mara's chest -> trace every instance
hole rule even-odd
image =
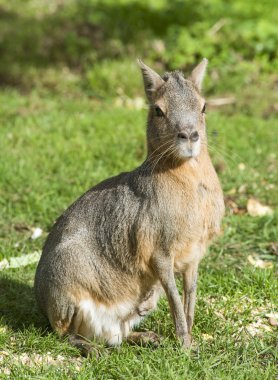
[[[220,229],[220,225],[224,212],[224,202],[222,190],[220,185],[212,187],[208,186],[205,182],[200,181],[198,185],[197,191],[198,203],[197,201],[199,217],[202,222],[202,227],[207,229],[209,235],[218,234]]]
[[[224,211],[224,205],[222,192],[220,185],[212,187],[200,180],[198,183],[194,182],[181,189],[175,207],[169,208],[169,212],[171,224],[170,229],[172,233],[172,238],[170,250],[174,258],[175,271],[183,271],[189,262],[201,260],[211,239],[219,234],[221,221]]]
[[[210,186],[203,181],[192,181],[183,186],[179,186],[178,190],[165,202],[165,223],[171,223],[178,236],[182,235],[192,241],[194,236],[198,236],[202,239],[206,238],[206,234],[217,234],[219,231],[221,221],[224,211],[224,204],[222,191],[220,186]]]

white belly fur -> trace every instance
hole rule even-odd
[[[82,299],[79,304],[79,309],[75,318],[74,331],[89,339],[96,339],[105,340],[110,345],[119,345],[122,341],[129,333],[134,326],[139,323],[142,318],[134,312],[134,305],[129,302],[124,302],[111,306],[107,306],[103,304],[96,303],[91,299]]]

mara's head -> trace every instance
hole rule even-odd
[[[207,60],[203,59],[201,63],[193,70],[190,76],[186,79],[180,71],[169,72],[161,76],[142,62],[138,61],[142,72],[146,94],[149,104],[148,131],[147,135],[148,139],[148,155],[152,157],[159,155],[180,161],[188,160],[199,155],[202,147],[206,142],[205,119],[205,101],[201,94],[201,86],[207,64]]]

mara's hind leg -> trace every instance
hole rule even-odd
[[[52,307],[51,313],[49,313],[49,320],[54,330],[62,337],[68,337],[68,342],[79,350],[80,354],[85,357],[91,356],[98,357],[99,353],[97,349],[91,341],[84,336],[79,333],[80,328],[84,328],[83,325],[83,317],[78,308],[72,303],[59,309],[56,307]]]
[[[151,345],[155,347],[159,346],[161,340],[158,334],[157,334],[152,331],[135,332],[133,331],[127,336],[126,340],[129,344],[134,345],[146,346]]]
[[[99,358],[99,352],[92,341],[89,339],[92,335],[90,329],[86,325],[82,311],[78,308],[73,318],[71,326],[69,330],[68,337],[68,342],[73,346],[79,350],[80,354],[84,357],[94,357]]]

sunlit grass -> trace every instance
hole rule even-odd
[[[0,378],[24,379],[182,379],[275,379],[277,358],[275,328],[269,324],[268,315],[277,312],[277,259],[270,247],[270,243],[277,242],[277,134],[275,78],[271,64],[262,70],[261,63],[240,61],[232,76],[216,66],[216,59],[208,70],[207,91],[209,97],[234,96],[236,100],[234,104],[217,109],[208,107],[207,118],[209,143],[213,161],[220,170],[220,176],[225,194],[242,212],[233,214],[229,206],[223,224],[223,234],[213,245],[200,267],[200,272],[193,347],[189,352],[183,351],[175,339],[167,301],[163,297],[157,310],[144,321],[140,328],[153,329],[163,337],[163,342],[157,349],[128,346],[124,344],[119,348],[100,347],[101,359],[79,359],[78,352],[52,332],[46,320],[37,309],[33,293],[34,265],[0,271]],[[113,38],[112,45],[98,47],[103,55],[95,66],[79,35],[52,50],[53,56],[41,61],[43,54],[35,45],[29,52],[30,61],[16,44],[29,38],[17,31],[14,38],[16,50],[6,46],[5,58],[1,63],[0,71],[7,79],[0,91],[0,240],[1,244],[0,261],[41,250],[42,244],[54,221],[77,197],[102,180],[119,172],[132,170],[144,160],[146,152],[145,143],[146,110],[140,74],[135,62],[136,48],[142,53],[134,32],[134,40],[130,37],[130,46],[123,50]],[[29,1],[24,9],[18,11],[19,2],[15,0],[8,3],[0,1],[0,5],[6,12],[1,27],[8,28],[10,18],[14,20],[14,13],[23,16],[17,21],[22,27],[30,18],[55,15],[53,22],[71,20],[75,1],[71,1],[67,12],[62,11],[62,20],[55,20],[56,11],[49,2],[42,2]],[[273,208],[273,215],[256,218],[249,216],[246,211],[247,200],[252,197]],[[270,263],[266,269],[253,266],[250,256]],[[42,227],[43,235],[35,240],[30,239],[33,227]],[[157,68],[162,69],[166,62],[159,65],[159,57],[149,50],[149,60],[156,60]],[[32,26],[41,33],[50,26],[37,22]],[[159,2],[153,9],[165,8],[165,2]],[[118,9],[122,18],[128,8]],[[70,46],[75,46],[78,52],[65,50]],[[15,54],[14,66],[7,59]],[[257,16],[258,5],[251,11]],[[84,61],[78,65],[79,53]],[[68,57],[73,57],[74,62],[68,62]]]

